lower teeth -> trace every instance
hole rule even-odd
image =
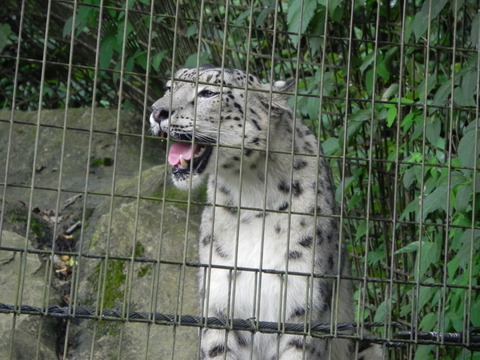
[[[189,162],[186,161],[181,154],[179,158],[180,162],[177,166],[182,169],[187,169],[189,166]],[[202,146],[198,152],[193,155],[194,158],[198,158],[199,157],[205,152],[206,148],[207,147]]]
[[[180,155],[180,165],[179,165],[182,169],[186,169],[188,167],[188,163],[187,162],[183,157],[184,156]]]

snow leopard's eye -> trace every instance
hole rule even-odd
[[[207,89],[204,89],[198,92],[198,97],[209,98],[213,97],[219,94],[217,93],[219,92],[215,92],[211,90]]]

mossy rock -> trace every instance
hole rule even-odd
[[[83,258],[79,260],[78,305],[91,308],[116,310],[126,314],[126,310],[150,313],[179,314],[200,315],[196,286],[196,268],[181,265],[185,262],[197,262],[197,234],[200,218],[199,208],[187,207],[177,203],[163,202],[163,193],[174,196],[185,195],[172,189],[170,184],[164,181],[170,176],[162,165],[143,171],[140,179],[134,178],[120,182],[114,192],[129,195],[116,198],[111,202],[108,198],[97,207],[85,232],[82,252],[86,254],[109,255],[104,258]],[[120,354],[121,359],[144,359],[147,351],[152,358],[171,358],[173,351],[176,358],[189,359],[196,358],[198,350],[198,330],[194,327],[176,327],[138,323],[121,323],[114,321],[96,322],[88,319],[72,329],[80,345],[68,353],[78,358],[89,358],[91,341],[95,341],[94,358],[107,358],[112,354]],[[136,198],[129,197],[134,193],[141,196]]]

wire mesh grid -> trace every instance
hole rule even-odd
[[[367,339],[383,347],[385,359],[479,359],[480,289],[478,284],[480,232],[479,213],[479,71],[480,6],[478,1],[397,1],[383,2],[290,0],[242,1],[135,1],[7,0],[0,15],[0,138],[0,205],[0,358],[11,359],[190,359],[202,356],[200,329],[226,329],[223,347],[203,356],[228,358],[229,337],[247,342],[259,333],[268,334],[277,347],[276,357],[281,358],[280,344],[283,334],[297,334],[303,341],[299,346],[307,350],[307,338],[348,338],[359,352]],[[251,208],[238,204],[220,205],[208,200],[204,187],[182,191],[171,185],[166,148],[172,144],[148,133],[150,107],[165,91],[165,82],[180,82],[173,73],[180,67],[198,68],[207,63],[223,68],[238,68],[270,84],[280,80],[294,80],[287,104],[320,140],[324,158],[332,169],[339,212],[339,241],[345,245],[352,274],[331,276],[337,286],[342,278],[352,281],[354,319],[339,323],[334,311],[330,321],[291,323],[284,316],[269,322],[257,316],[237,319],[234,304],[228,313],[210,313],[201,309],[209,295],[198,295],[197,276],[218,269],[231,276],[227,292],[241,292],[234,275],[248,273],[256,283],[270,276],[328,280],[330,275],[308,271],[220,265],[198,260],[198,229],[204,207],[233,214],[232,227],[241,228],[241,211],[287,214],[286,227],[295,235],[295,216],[323,217],[317,209],[306,215],[290,209]],[[293,182],[294,157],[311,156],[293,147],[286,153],[293,161],[288,175]],[[332,296],[334,308],[342,298],[335,287]],[[243,155],[250,145],[244,142],[236,149]],[[196,95],[205,84],[195,79]],[[244,192],[249,183],[239,174]],[[246,93],[260,89],[245,85]],[[263,303],[283,300],[258,298]],[[268,90],[270,100],[279,91]],[[218,152],[230,147],[219,144]]]

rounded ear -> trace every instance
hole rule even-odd
[[[282,80],[278,80],[280,81],[276,81],[272,84],[272,88],[274,91],[283,92],[287,92],[291,91],[295,84],[295,81],[293,80],[284,81]]]
[[[280,80],[272,83],[271,87],[273,91],[271,95],[271,103],[270,100],[270,94],[265,93],[263,98],[262,103],[267,107],[271,106],[272,110],[276,110],[285,111],[291,112],[292,111],[288,104],[288,99],[290,96],[289,92],[291,91],[295,84],[295,80],[284,81]]]

